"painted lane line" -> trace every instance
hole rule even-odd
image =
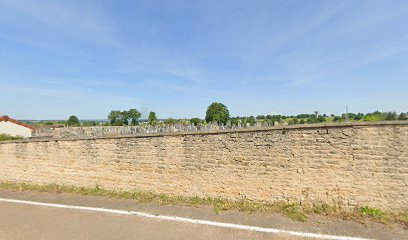
[[[114,214],[121,215],[130,215],[143,217],[162,220],[181,222],[195,224],[213,226],[225,228],[229,228],[243,230],[258,232],[292,235],[293,236],[313,238],[319,239],[342,240],[370,240],[366,238],[352,237],[331,235],[310,233],[306,232],[301,232],[271,228],[253,226],[237,224],[195,219],[174,216],[160,215],[155,215],[141,212],[112,209],[101,208],[70,205],[58,204],[12,199],[0,198],[0,202],[14,203],[21,204],[38,206],[55,208],[68,209],[72,209],[86,211],[101,212]]]

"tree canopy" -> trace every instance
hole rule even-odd
[[[141,113],[136,109],[131,109],[127,111],[119,111],[115,110],[110,112],[108,116],[108,119],[111,125],[115,126],[130,125],[138,125],[138,120],[141,116]]]
[[[230,116],[228,108],[223,104],[222,103],[214,102],[208,108],[206,112],[206,116],[205,120],[208,122],[215,122],[224,124],[229,120]]]
[[[176,120],[172,118],[169,118],[165,120],[164,123],[168,125],[174,125],[176,122]]]
[[[190,123],[195,124],[193,125],[197,126],[201,123],[201,119],[199,118],[192,118],[191,120],[190,118]]]
[[[150,112],[148,118],[149,124],[153,126],[154,125],[156,125],[158,118],[157,120],[156,113],[154,112]]]
[[[67,122],[67,125],[70,126],[80,126],[80,122],[77,116],[71,115],[73,116],[70,116]]]

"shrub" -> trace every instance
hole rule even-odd
[[[193,125],[197,126],[202,122],[201,119],[197,118],[192,118],[191,120],[190,118],[190,123],[195,124]]]
[[[6,134],[0,134],[0,141],[16,140],[19,140],[24,138],[20,136],[13,136]]]

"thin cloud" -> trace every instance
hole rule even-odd
[[[117,38],[114,35],[111,24],[103,19],[105,18],[97,11],[90,7],[85,3],[81,4],[81,8],[78,8],[77,6],[65,3],[52,1],[47,1],[35,2],[27,0],[15,1],[12,0],[8,1],[0,1],[1,13],[3,14],[3,18],[15,22],[15,18],[18,16],[20,22],[28,27],[34,22],[40,23],[39,27],[44,27],[52,31],[63,33],[85,40],[90,40],[93,42],[98,42],[111,45],[120,45]],[[22,41],[20,37],[17,41]],[[30,42],[30,39],[25,42]]]
[[[42,82],[58,85],[78,86],[97,87],[121,87],[125,85],[124,81],[119,80],[101,79],[73,79],[53,78],[47,78]]]

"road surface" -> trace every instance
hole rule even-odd
[[[122,200],[66,194],[57,194],[30,192],[16,192],[5,190],[0,190],[0,239],[18,240],[23,239],[102,239],[211,239],[215,240],[244,239],[345,239],[353,240],[364,239],[408,239],[408,230],[402,226],[396,224],[389,226],[371,222],[364,224],[315,216],[306,223],[296,222],[278,214],[267,215],[247,214],[234,211],[216,214],[209,208],[204,207],[200,208],[175,206],[163,206],[155,204],[141,204],[131,200]]]

